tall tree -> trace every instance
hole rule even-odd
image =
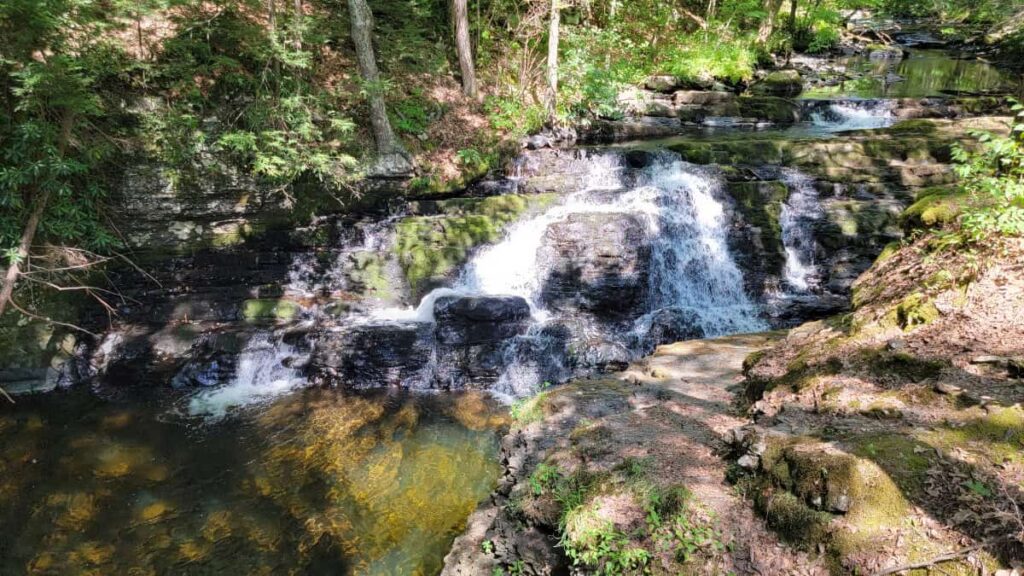
[[[453,18],[454,16],[456,45],[461,72],[463,90],[466,96],[477,98],[477,84],[473,59],[468,17],[468,0],[452,0]]]
[[[548,47],[547,68],[548,92],[548,108],[550,113],[554,115],[557,105],[558,83],[558,61],[559,45],[560,23],[560,11],[559,0],[551,0]]]
[[[403,176],[411,173],[414,168],[412,158],[395,135],[388,118],[384,96],[384,86],[381,80],[372,43],[373,16],[366,0],[348,0],[351,24],[351,34],[355,47],[359,67],[370,105],[370,118],[378,153],[377,164],[372,171],[375,175],[386,176]]]
[[[778,13],[782,5],[782,0],[764,0],[764,6],[766,15],[760,26],[757,39],[760,44],[765,44],[769,39],[774,31],[775,23]]]

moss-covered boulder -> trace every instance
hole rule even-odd
[[[280,299],[251,299],[243,302],[241,307],[240,314],[241,319],[247,322],[257,323],[262,322],[286,322],[296,319],[303,309],[298,303],[292,301]]]
[[[803,78],[797,70],[789,69],[771,72],[759,82],[754,85],[751,90],[754,94],[768,96],[779,96],[790,97],[799,95],[803,90]]]

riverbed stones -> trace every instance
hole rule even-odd
[[[543,244],[538,253],[538,260],[545,265],[547,272],[542,288],[542,299],[549,308],[561,311],[579,310],[601,320],[614,321],[633,320],[643,312],[648,299],[648,278],[651,265],[652,245],[645,226],[638,215],[621,213],[603,214],[573,214],[564,221],[551,225],[545,233]]]

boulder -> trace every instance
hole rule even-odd
[[[434,305],[434,312],[437,340],[441,345],[462,346],[493,343],[508,339],[524,332],[528,326],[531,314],[528,303],[522,298],[513,296],[501,297],[471,297],[450,296],[439,298]]]
[[[660,345],[689,340],[702,338],[706,335],[700,325],[698,315],[693,311],[673,307],[658,310],[651,314],[640,327],[640,344],[643,352],[650,352]]]
[[[794,101],[783,98],[770,96],[762,96],[760,97],[747,97],[736,99],[739,106],[740,116],[768,122],[782,124],[799,122],[801,118],[799,106]]]
[[[765,78],[752,87],[752,92],[758,95],[791,97],[799,95],[803,90],[803,79],[797,70],[789,69],[784,70],[780,70],[769,73]]]
[[[434,347],[434,324],[427,322],[395,322],[346,327],[343,331],[331,331],[318,334],[311,365],[312,373],[322,384],[339,385],[349,388],[373,388],[397,385],[419,388],[429,388],[432,383],[430,371]]]
[[[657,92],[670,93],[679,87],[679,81],[675,76],[671,75],[660,74],[658,75],[653,75],[647,78],[644,84],[644,88]]]
[[[650,270],[652,250],[645,225],[636,215],[616,213],[602,214],[574,214],[562,222],[552,224],[545,233],[543,244],[537,258],[548,271],[542,290],[542,299],[553,310],[576,310],[585,312],[601,321],[620,321],[637,319],[643,313],[648,300],[648,279]]]
[[[869,60],[877,61],[880,60],[891,60],[895,61],[902,60],[905,55],[904,49],[900,46],[896,45],[886,46],[879,45],[877,46],[872,46],[868,54]]]
[[[736,97],[733,93],[720,91],[681,90],[674,93],[673,98],[674,102],[677,106],[686,105],[700,105],[702,106],[732,102]]]

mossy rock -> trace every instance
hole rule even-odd
[[[779,124],[790,124],[800,121],[800,114],[799,107],[794,101],[784,98],[768,96],[741,98],[737,100],[740,115],[746,118],[753,118]]]
[[[465,199],[445,201],[434,206],[439,214],[428,216],[414,216],[400,221],[396,227],[396,254],[407,283],[415,297],[421,296],[433,287],[442,283],[457,267],[466,262],[476,248],[499,240],[506,227],[529,210],[550,205],[557,196],[547,195],[507,195],[476,199]]]
[[[774,96],[798,96],[803,90],[803,79],[797,70],[789,69],[785,70],[778,70],[770,73],[762,80],[753,86],[751,90],[754,94]]]
[[[251,299],[243,302],[241,309],[241,318],[246,321],[255,323],[273,321],[285,322],[293,320],[301,313],[302,307],[297,303],[291,301],[279,299]]]
[[[956,221],[962,212],[963,208],[970,198],[968,193],[957,187],[931,187],[919,192],[915,202],[905,210],[900,219],[903,229],[908,233],[918,230],[924,230],[943,227]]]
[[[786,257],[782,234],[782,228],[780,220],[783,204],[788,200],[789,191],[786,185],[779,181],[769,181],[739,182],[733,181],[727,183],[726,189],[732,198],[737,209],[743,216],[743,220],[759,232],[766,269],[772,273],[780,274],[785,264]]]

